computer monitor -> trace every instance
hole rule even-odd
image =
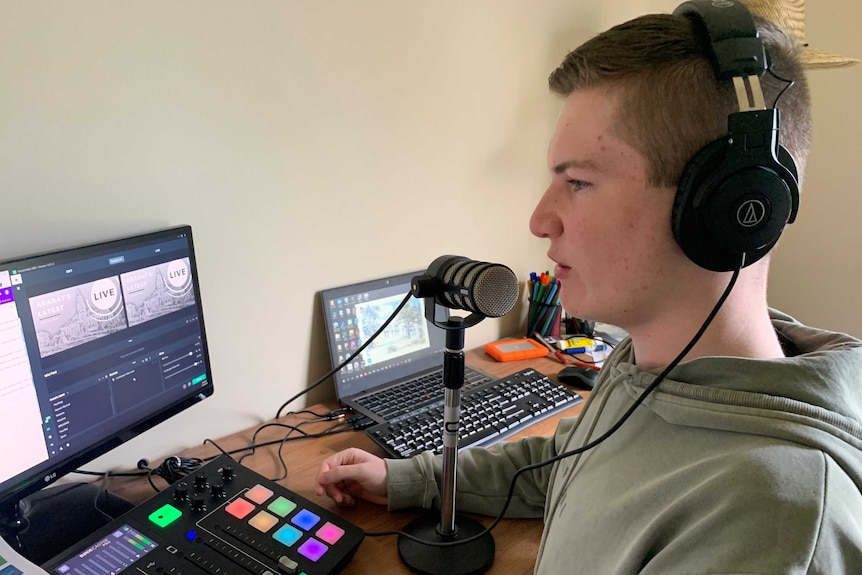
[[[182,226],[117,240],[0,262],[0,520],[14,521],[20,500],[144,431],[211,395],[213,390],[191,227]]]

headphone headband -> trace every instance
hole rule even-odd
[[[761,76],[767,70],[767,59],[765,50],[757,32],[753,18],[745,6],[730,0],[689,0],[677,7],[672,14],[686,16],[694,23],[697,36],[702,39],[708,51],[717,79],[721,81],[728,80],[734,77]]]

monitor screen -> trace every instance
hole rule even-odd
[[[0,514],[14,508],[21,499],[169,417],[213,394],[191,227],[183,226],[72,249],[0,262],[0,484]]]

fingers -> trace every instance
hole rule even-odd
[[[380,458],[358,449],[352,448],[337,453],[329,457],[321,464],[316,481],[316,491],[318,495],[326,495],[339,505],[346,506],[351,506],[355,504],[356,499],[363,499],[375,503],[385,505],[388,500],[386,496],[386,467],[384,461]]]
[[[323,461],[319,469],[316,480],[317,484],[317,491],[318,495],[323,495],[324,486],[332,483],[329,472],[343,465],[350,465],[356,459],[362,456],[351,452],[358,451],[354,448],[350,448],[336,453]]]
[[[346,486],[333,484],[324,487],[322,495],[324,494],[334,501],[338,506],[351,507],[355,505],[355,499],[349,492]]]
[[[345,464],[334,466],[320,472],[317,479],[319,484],[326,485],[341,482],[347,480],[357,481],[361,483],[367,479],[369,474],[368,469],[366,464]]]
[[[318,484],[325,484],[346,479],[363,479],[363,474],[370,470],[362,465],[366,463],[383,465],[382,459],[356,448],[350,448],[334,454],[325,460],[320,467],[317,478]]]

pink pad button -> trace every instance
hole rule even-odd
[[[339,527],[327,521],[316,533],[316,536],[331,545],[335,544],[344,535],[345,531]]]

